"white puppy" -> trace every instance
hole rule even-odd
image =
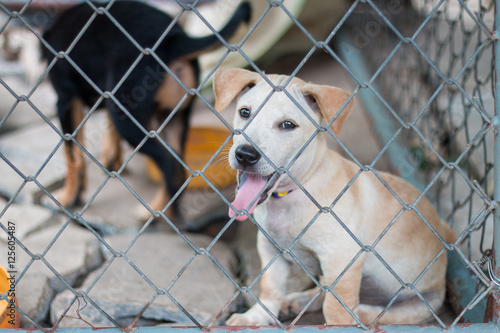
[[[368,325],[383,311],[388,302],[399,291],[399,296],[377,323],[406,324],[426,322],[432,314],[426,305],[417,298],[414,288],[422,295],[434,310],[438,310],[445,297],[445,275],[447,260],[443,242],[453,242],[455,238],[452,231],[439,217],[430,202],[413,187],[398,177],[386,173],[363,170],[327,147],[323,125],[331,124],[330,129],[337,137],[352,108],[353,99],[349,100],[350,94],[338,88],[307,83],[299,79],[276,75],[266,75],[275,86],[286,86],[286,91],[275,91],[259,74],[241,69],[222,69],[215,74],[214,85],[216,101],[215,109],[220,112],[237,97],[237,106],[233,129],[238,130],[229,153],[229,164],[239,172],[239,187],[229,215],[244,221],[252,212],[255,219],[284,252],[275,259],[278,249],[259,231],[257,246],[263,268],[274,260],[262,276],[260,300],[276,318],[281,309],[298,313],[320,291],[319,287],[303,292],[286,295],[286,283],[290,262],[297,258],[313,275],[320,276],[322,291],[309,310],[322,307],[327,324],[354,324],[358,320]],[[274,319],[257,303],[244,314],[235,314],[228,319],[229,325],[262,325],[274,323]],[[364,304],[362,291],[367,289],[380,304]],[[322,287],[333,287],[333,293]]]

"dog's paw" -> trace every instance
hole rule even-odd
[[[244,313],[237,313],[232,315],[225,323],[229,326],[257,326],[273,324],[274,320],[266,313],[262,309],[262,311],[251,308],[250,310]]]
[[[283,304],[282,305],[281,312],[287,315],[295,315],[301,312],[315,295],[317,289],[307,290],[309,291],[291,293],[286,296]],[[317,311],[322,308],[323,298],[324,300],[323,294],[321,294],[307,307],[306,311]]]
[[[235,313],[237,314],[233,314],[228,320],[227,318],[226,324],[229,326],[250,326],[259,325],[256,323],[251,323],[245,315],[246,314],[241,314]]]
[[[45,196],[40,199],[40,204],[45,207],[53,211],[60,211],[61,207],[66,208],[72,208],[83,205],[85,201],[83,192],[76,192],[68,190],[68,186],[66,186],[58,190],[53,193],[53,199]]]

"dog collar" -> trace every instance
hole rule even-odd
[[[277,198],[275,199],[279,199],[281,198],[292,192],[294,190],[288,190],[290,191],[280,192],[272,192],[272,197]]]

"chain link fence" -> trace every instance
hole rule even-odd
[[[108,131],[106,116],[96,110],[106,98],[121,103],[115,96],[118,86],[105,91],[71,60],[71,49],[97,16],[106,15],[137,48],[137,59],[123,75],[123,82],[142,58],[153,57],[170,76],[178,74],[156,55],[156,49],[139,46],[109,12],[115,3],[85,2],[95,13],[69,49],[54,50],[45,65],[32,56],[41,44],[49,47],[41,32],[76,1],[28,1],[0,1],[2,43],[0,133],[0,193],[1,263],[11,275],[7,288],[1,292],[9,325],[46,331],[62,327],[115,327],[119,329],[178,324],[209,330],[224,324],[229,314],[259,302],[259,280],[272,263],[260,270],[255,247],[255,231],[263,228],[252,218],[242,223],[226,216],[234,196],[235,174],[227,165],[227,154],[233,136],[240,134],[231,127],[231,114],[217,114],[210,82],[219,67],[247,67],[264,76],[273,70],[327,84],[343,84],[356,98],[358,118],[349,135],[330,138],[333,146],[359,166],[359,173],[382,169],[396,173],[423,191],[458,237],[455,243],[442,245],[449,252],[447,309],[433,309],[410,281],[403,281],[400,290],[413,289],[432,314],[432,329],[496,330],[499,276],[495,262],[494,193],[496,115],[495,111],[495,4],[493,0],[403,1],[252,1],[252,18],[229,42],[219,36],[221,48],[200,58],[200,81],[192,88],[182,84],[182,96],[173,112],[178,112],[185,100],[193,96],[196,100],[185,154],[178,153],[163,130],[174,117],[170,116],[144,129],[139,147],[123,146],[123,159],[114,171],[102,164],[99,144]],[[99,95],[73,133],[63,133],[55,113],[56,97],[47,79],[57,62],[67,59]],[[175,1],[150,1],[165,11],[190,34],[215,34],[223,26],[222,13],[229,18],[239,1]],[[138,151],[148,138],[155,139],[181,164],[187,178],[160,210],[149,205],[158,186],[154,170]],[[81,205],[69,208],[59,202],[56,195],[66,176],[64,146],[69,140],[82,155],[88,170],[88,184]],[[311,314],[303,312],[291,318],[276,317],[278,328],[287,329],[299,324],[323,325],[322,313]],[[325,293],[333,292],[297,262],[298,289],[317,283]],[[132,212],[135,205],[147,210],[147,218],[139,221]],[[181,217],[172,218],[167,209],[178,204]],[[277,256],[294,249],[284,249],[277,247]],[[357,321],[361,330],[373,327]],[[402,210],[409,210],[414,203],[404,203]],[[80,131],[85,131],[85,144],[81,142]],[[360,250],[369,252],[369,244]]]

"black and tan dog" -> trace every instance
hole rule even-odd
[[[182,157],[193,96],[185,90],[196,88],[198,83],[199,67],[196,57],[219,44],[219,37],[215,35],[199,38],[191,38],[165,13],[144,3],[133,1],[118,1],[99,13],[86,3],[80,4],[65,11],[42,36],[52,49],[44,46],[44,58],[51,64],[57,53],[65,52],[64,58],[58,59],[50,70],[49,77],[58,95],[57,110],[64,133],[74,134],[79,144],[83,145],[83,133],[81,128],[75,133],[84,116],[84,106],[92,107],[101,99],[108,111],[111,125],[105,137],[101,162],[106,167],[115,170],[121,166],[119,142],[121,136],[133,147],[140,146],[139,151],[149,156],[161,171],[165,182],[149,207],[154,211],[163,209],[172,196],[176,194],[185,179],[183,167],[172,153],[156,138],[146,139],[152,120],[158,118],[161,122],[168,118],[168,123],[165,128],[167,145],[178,155]],[[86,182],[86,174],[83,151],[71,140],[66,140],[65,147],[68,172],[64,187],[55,197],[61,205],[67,207],[77,204]],[[231,37],[242,21],[249,22],[250,6],[245,1],[237,8],[232,17],[219,34],[223,38]],[[141,53],[140,48],[154,51]],[[110,6],[101,2],[95,6]]]

